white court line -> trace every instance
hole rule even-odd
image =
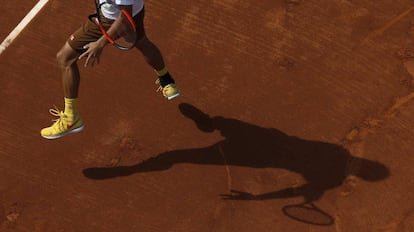
[[[0,54],[9,46],[20,33],[30,22],[36,15],[45,5],[48,1],[49,0],[40,0],[14,29],[5,39],[0,45]]]

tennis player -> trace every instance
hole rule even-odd
[[[57,54],[57,60],[62,72],[65,108],[63,112],[56,108],[49,110],[52,115],[58,117],[51,126],[41,130],[41,137],[48,139],[56,139],[71,133],[79,132],[83,129],[84,125],[81,117],[78,112],[78,92],[80,80],[80,76],[77,61],[85,57],[85,67],[89,65],[99,64],[99,59],[104,47],[110,42],[103,36],[99,27],[88,19],[78,30],[73,33]],[[144,4],[143,0],[98,0],[101,2],[107,1],[101,8],[101,12],[103,16],[102,23],[106,28],[109,35],[114,35],[122,30],[120,21],[124,20],[120,10],[126,10],[133,18],[136,25],[138,39],[135,48],[141,52],[146,61],[154,70],[158,77],[156,83],[160,85],[157,91],[162,91],[163,96],[170,100],[180,95],[174,80],[169,73],[166,67],[161,53],[157,46],[148,39],[145,33],[144,26]]]

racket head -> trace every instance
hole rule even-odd
[[[288,205],[283,207],[283,213],[290,218],[304,223],[321,226],[328,226],[333,224],[335,220],[332,216],[317,207],[313,204],[311,203],[307,203],[309,204],[302,204]]]
[[[104,2],[99,4],[99,0],[95,0],[96,13],[88,16],[89,20],[96,24],[100,29],[102,33],[109,42],[117,48],[121,50],[129,50],[135,47],[138,37],[137,30],[133,17],[125,10],[121,8],[120,12],[122,19],[120,22],[117,33],[111,37],[107,31],[110,27],[105,27],[102,23],[101,7],[109,3]]]
[[[137,40],[138,34],[137,36],[137,31],[133,17],[125,10],[121,10],[121,12],[123,19],[121,23],[120,29],[115,37],[114,42],[114,46],[121,50],[129,50],[135,47]]]
[[[95,13],[88,16],[88,19],[94,23],[98,24],[99,23],[100,23],[101,18],[100,5],[99,0],[96,0],[94,1],[95,5]]]

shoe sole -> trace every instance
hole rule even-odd
[[[175,94],[167,97],[168,100],[171,100],[181,95],[180,94],[179,92]]]
[[[58,135],[50,136],[45,136],[41,135],[43,138],[52,140],[53,139],[57,139],[69,134],[74,133],[76,133],[82,131],[84,129],[84,125],[83,125],[79,127],[65,132]]]

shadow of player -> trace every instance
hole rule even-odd
[[[88,168],[82,171],[86,177],[93,179],[104,179],[122,176],[126,176],[141,172],[161,171],[169,168],[178,163],[239,166],[257,168],[283,168],[302,175],[306,182],[301,186],[287,188],[257,195],[234,190],[229,194],[220,195],[227,200],[262,200],[280,198],[287,198],[299,196],[304,196],[304,203],[311,203],[319,199],[325,191],[340,186],[348,175],[354,175],[368,181],[380,181],[389,176],[389,170],[381,163],[362,158],[354,157],[345,149],[339,145],[316,141],[305,140],[294,136],[290,136],[276,129],[270,128],[264,128],[235,119],[220,117],[211,117],[190,104],[183,103],[178,106],[182,114],[195,122],[198,129],[204,132],[220,131],[224,139],[208,147],[182,150],[169,151],[132,166]],[[349,173],[350,163],[355,167],[350,170],[358,170],[354,173]]]

